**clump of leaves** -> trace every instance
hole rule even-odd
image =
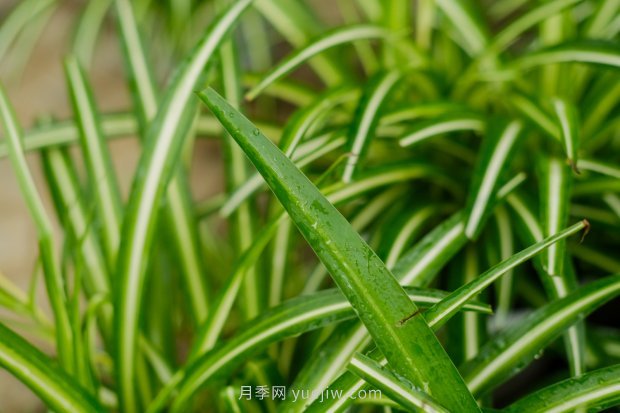
[[[597,411],[620,403],[620,334],[612,303],[620,291],[620,262],[616,257],[620,219],[620,82],[619,3],[613,0],[487,1],[340,0],[331,5],[338,23],[324,23],[318,15],[320,3],[271,0],[137,2],[89,1],[77,25],[73,56],[64,63],[74,118],[49,122],[22,132],[5,93],[0,93],[0,113],[4,131],[0,154],[10,159],[39,235],[39,261],[53,316],[50,321],[33,298],[2,278],[0,304],[32,323],[56,348],[56,357],[41,353],[4,320],[0,325],[0,364],[30,388],[54,411],[176,411],[304,411],[381,410],[474,412],[496,407],[508,412]],[[102,113],[97,107],[87,76],[99,30],[106,18],[116,25],[133,106],[125,113]],[[196,202],[184,151],[203,138],[216,138],[224,152],[225,192]],[[57,2],[25,1],[7,15],[0,30],[0,56],[29,54],[18,40],[38,29]],[[107,140],[127,136],[141,141],[142,149],[128,200],[120,195]],[[25,151],[40,153],[64,241],[60,252],[50,219],[24,160]],[[174,74],[164,80],[151,69],[172,66]],[[247,389],[260,388],[262,397],[251,397]]]

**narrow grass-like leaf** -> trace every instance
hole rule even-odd
[[[471,282],[463,286],[455,291],[446,298],[425,312],[424,316],[428,323],[439,326],[441,325],[436,318],[449,319],[451,314],[457,311],[461,305],[477,295],[483,290],[509,270],[526,261],[550,246],[559,241],[584,229],[589,227],[588,221],[582,221],[567,229],[547,238],[541,242],[531,246],[513,256],[488,270]]]
[[[568,218],[568,208],[570,192],[570,178],[566,164],[557,158],[550,157],[541,161],[541,210],[543,231],[546,236],[556,234],[561,228],[565,226]],[[543,254],[543,265],[545,269],[550,276],[564,277],[563,269],[565,244],[563,242],[550,247],[548,251]],[[558,292],[561,297],[563,292]]]
[[[556,98],[553,102],[553,106],[560,125],[561,135],[565,150],[568,158],[568,162],[575,171],[578,172],[577,166],[579,145],[580,141],[578,113],[575,107],[570,103],[562,99]]]
[[[311,39],[321,32],[322,25],[308,6],[303,3],[295,2],[291,2],[288,0],[256,0],[255,7],[274,27],[290,43],[297,48],[305,46]],[[333,85],[340,83],[346,76],[345,71],[337,60],[336,55],[319,55],[312,59],[309,63],[326,84]]]
[[[605,193],[602,198],[603,200],[609,207],[618,218],[620,218],[620,196],[617,195],[612,193]]]
[[[351,229],[349,224],[312,184],[254,125],[234,111],[213,89],[206,89],[200,96],[248,155],[287,210],[293,220],[330,272],[338,285],[357,311],[379,347],[384,351],[398,373],[417,383],[428,382],[429,392],[447,406],[457,406],[465,411],[475,411],[479,410],[433,333],[420,317],[406,318],[417,311],[416,306],[407,298],[393,276],[366,243]],[[285,184],[286,180],[293,180],[295,185]],[[416,351],[412,351],[412,343],[416,343]]]
[[[543,3],[525,13],[506,27],[493,38],[490,47],[491,50],[500,51],[507,47],[522,35],[526,31],[542,21],[557,14],[562,11],[581,2],[581,0],[555,0]]]
[[[580,63],[593,64],[618,68],[620,65],[620,49],[616,43],[600,42],[582,43],[572,43],[562,44],[531,53],[524,56],[514,62],[515,67],[522,69],[528,69],[537,66],[554,64],[555,63]]]
[[[228,39],[222,46],[219,52],[221,60],[221,73],[225,96],[231,101],[236,110],[240,110],[242,90],[240,82],[240,66],[237,48],[232,39]],[[249,248],[253,243],[255,223],[251,200],[247,200],[237,208],[230,220],[230,228],[231,236],[236,253],[239,254]],[[225,147],[227,161],[225,167],[228,192],[248,181],[247,160],[241,150],[225,130]],[[247,273],[242,284],[243,305],[244,317],[248,319],[256,316],[265,304],[259,285],[259,281],[256,270],[250,267],[245,270]],[[221,2],[223,6],[227,2]]]
[[[451,114],[423,122],[407,132],[405,136],[399,139],[399,144],[404,147],[416,144],[424,140],[437,135],[459,131],[471,130],[477,132],[483,131],[485,125],[482,119],[477,115]]]
[[[585,407],[589,411],[600,411],[620,404],[620,365],[615,365],[586,373],[578,377],[560,381],[530,394],[511,404],[503,410],[507,413],[516,413],[525,411],[533,413],[565,413],[577,411]]]
[[[416,210],[404,221],[392,243],[392,245],[385,259],[385,263],[388,268],[392,269],[400,257],[408,242],[411,238],[433,214],[435,211],[433,207],[429,206],[425,206]]]
[[[183,144],[184,132],[177,137],[177,128],[188,124],[188,120],[193,118],[193,111],[188,110],[191,94],[203,71],[205,65],[211,58],[224,37],[250,4],[252,0],[241,0],[233,5],[211,25],[191,56],[179,69],[159,108],[158,113],[151,125],[145,141],[145,148],[141,158],[124,220],[118,270],[118,291],[115,308],[116,352],[115,364],[121,398],[120,404],[125,412],[132,413],[138,409],[134,381],[140,306],[144,286],[146,254],[152,244],[153,233],[157,215],[157,209],[165,188],[172,174],[173,165],[177,162]]]
[[[610,276],[584,286],[561,299],[552,302],[534,312],[517,324],[497,336],[483,347],[477,357],[464,365],[462,369],[465,378],[471,390],[478,395],[489,389],[497,386],[505,379],[514,374],[567,328],[606,302],[620,294],[620,276]]]
[[[578,168],[594,172],[611,177],[611,178],[620,179],[620,168],[615,165],[610,164],[591,159],[581,159],[577,164]]]
[[[331,90],[324,94],[319,95],[312,103],[301,110],[291,117],[283,131],[279,146],[286,156],[291,158],[296,149],[304,137],[321,118],[326,117],[333,108],[338,105],[357,98],[359,93],[357,89],[345,86]]]
[[[101,412],[105,411],[93,396],[80,387],[71,377],[54,367],[53,361],[46,356],[18,335],[0,323],[0,364],[29,388],[45,402],[47,406],[57,412],[72,413],[82,413]]]
[[[55,5],[56,0],[30,0],[19,3],[11,12],[11,14],[4,19],[0,27],[0,59],[5,59],[8,50],[17,37],[19,32],[26,26],[28,22]]]
[[[593,38],[601,37],[605,33],[607,26],[611,24],[614,16],[618,17],[618,12],[620,9],[620,1],[616,0],[602,0],[597,3],[597,7],[592,18],[588,20],[585,32],[588,37]]]
[[[105,251],[109,268],[115,268],[120,241],[121,213],[121,205],[120,194],[112,165],[111,157],[102,132],[98,115],[93,96],[84,74],[75,58],[68,58],[65,63],[65,70],[68,81],[73,108],[80,131],[81,145],[89,175],[90,186],[94,189],[94,201],[100,217]]]
[[[42,152],[43,165],[46,172],[46,178],[55,201],[58,215],[65,217],[64,228],[78,244],[82,265],[86,268],[84,279],[87,295],[109,294],[111,282],[110,271],[106,266],[100,242],[89,222],[89,217],[80,195],[80,189],[75,171],[71,164],[68,154],[57,148],[52,148]],[[105,335],[111,338],[111,311],[108,315]]]
[[[425,393],[405,383],[384,367],[368,357],[358,353],[352,359],[348,369],[369,383],[376,387],[407,410],[412,412],[419,411],[430,413],[447,413],[448,411]]]
[[[511,93],[509,100],[510,104],[536,126],[549,136],[559,141],[561,132],[557,124],[549,113],[537,102],[531,97],[521,93]]]
[[[467,50],[470,55],[477,55],[485,49],[489,40],[488,29],[473,2],[469,0],[438,0],[436,3],[438,8],[444,13],[453,26],[459,37],[458,41],[463,43],[463,47]]]
[[[98,35],[99,35],[104,19],[111,5],[112,0],[94,0],[87,3],[84,8],[75,31],[72,51],[78,60],[82,67],[89,68],[92,62]]]
[[[9,156],[17,177],[19,185],[37,229],[39,241],[39,251],[44,271],[44,278],[48,296],[53,310],[56,329],[56,335],[57,349],[63,368],[69,372],[73,371],[73,334],[67,308],[67,300],[64,280],[61,274],[59,265],[55,256],[55,246],[51,221],[46,212],[27,165],[22,148],[22,134],[14,113],[4,89],[0,86],[0,117],[2,121],[8,146]]]
[[[178,390],[173,409],[181,409],[187,401],[198,389],[209,381],[225,375],[245,361],[247,356],[266,348],[271,343],[331,324],[354,318],[356,313],[340,291],[333,289],[291,299],[269,310],[259,317],[248,322],[246,327],[239,329],[240,333],[220,347],[214,349],[203,355],[177,374],[167,385],[149,408],[149,412],[160,411],[168,401],[174,391]],[[427,289],[406,288],[409,299],[426,306],[436,303],[446,296],[445,292]],[[465,309],[489,313],[490,309],[486,304],[470,303]]]
[[[336,46],[359,40],[373,39],[382,38],[387,36],[386,30],[378,26],[368,25],[356,25],[351,27],[341,28],[321,36],[303,48],[296,51],[275,67],[255,86],[246,94],[246,98],[251,100],[260,94],[263,90],[283,76],[290,72],[310,58],[324,51]]]
[[[368,148],[378,121],[381,105],[402,75],[399,71],[392,71],[377,77],[370,83],[361,100],[356,117],[353,121],[353,127],[350,134],[348,144],[350,152],[350,156],[346,162],[342,178],[343,182],[349,182],[352,180],[358,164],[366,149]]]
[[[468,215],[465,227],[465,235],[471,239],[475,238],[480,231],[484,218],[488,215],[490,203],[499,187],[499,181],[502,171],[509,160],[510,154],[521,132],[522,125],[516,121],[494,129],[489,129],[483,142],[482,152],[475,168],[474,175],[467,204]]]
[[[179,259],[186,286],[186,292],[189,297],[191,312],[194,319],[198,324],[207,317],[208,295],[203,278],[205,271],[205,266],[201,258],[201,254],[189,189],[181,167],[179,167],[167,189],[166,197],[167,201],[164,214],[172,235],[177,255]],[[143,126],[143,136],[146,127],[156,115],[157,107],[157,96],[152,75],[147,62],[146,52],[142,46],[139,32],[130,2],[124,0],[116,0],[119,24],[121,29],[124,54],[128,64],[130,83],[135,91],[134,96],[140,121]]]

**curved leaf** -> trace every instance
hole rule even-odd
[[[602,410],[620,404],[620,364],[586,373],[578,377],[572,378],[556,383],[532,393],[515,402],[502,411],[508,413],[516,413],[525,411],[533,413],[569,413],[587,407],[589,412]]]
[[[52,361],[29,343],[0,323],[0,365],[6,369],[26,385],[52,409],[57,412],[78,413],[104,412],[105,411],[93,396],[80,387],[72,378],[54,366]]]
[[[358,353],[352,359],[348,367],[349,370],[363,379],[376,387],[395,401],[408,411],[419,411],[429,413],[448,413],[449,411],[441,406],[424,392],[417,389],[410,384],[405,383],[388,370],[375,361],[366,356]]]
[[[296,51],[270,71],[263,79],[246,94],[246,99],[252,100],[260,94],[267,87],[300,65],[304,63],[307,59],[333,47],[358,40],[371,39],[386,37],[388,34],[384,29],[378,26],[368,25],[356,25],[335,30],[324,35],[315,40],[303,48]]]
[[[477,357],[465,364],[461,370],[471,390],[478,395],[489,389],[499,385],[508,377],[514,374],[523,367],[551,342],[559,336],[562,332],[589,313],[620,294],[620,276],[611,276],[588,284],[560,299],[552,302],[538,309],[520,322],[497,336],[491,341],[484,345]]]
[[[241,15],[250,6],[251,0],[240,0],[233,5],[219,18],[215,20],[199,43],[192,56],[177,71],[172,84],[159,107],[157,115],[150,125],[146,138],[144,151],[141,157],[123,225],[121,246],[117,277],[118,292],[115,305],[116,354],[115,363],[120,392],[120,403],[124,412],[131,413],[137,411],[137,404],[135,386],[135,369],[140,307],[145,278],[145,264],[152,241],[159,203],[172,174],[172,170],[180,155],[185,133],[177,129],[181,126],[187,125],[194,113],[188,106],[192,92],[204,70],[204,66],[210,59],[223,39]]]

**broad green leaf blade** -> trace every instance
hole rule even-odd
[[[384,74],[378,75],[375,79],[370,81],[368,88],[364,93],[357,110],[357,114],[353,122],[348,144],[350,155],[346,162],[342,178],[343,182],[347,183],[352,181],[358,164],[363,156],[371,141],[378,122],[381,106],[402,75],[399,71],[391,71]]]
[[[541,242],[531,246],[496,265],[482,274],[474,280],[458,289],[445,299],[425,312],[424,316],[429,324],[438,325],[437,318],[449,319],[451,314],[459,310],[460,306],[477,295],[483,290],[509,270],[526,261],[546,248],[567,237],[589,227],[588,221],[582,221],[550,237]]]
[[[4,127],[9,157],[28,208],[37,229],[39,241],[39,251],[43,268],[45,283],[48,295],[54,315],[56,330],[57,351],[63,368],[70,373],[74,367],[73,358],[73,335],[67,307],[67,298],[65,292],[65,282],[61,274],[59,265],[57,261],[52,226],[25,159],[22,146],[22,133],[12,108],[3,87],[0,87],[0,117]]]
[[[477,132],[482,132],[485,126],[484,122],[479,115],[463,114],[449,114],[438,118],[426,121],[421,123],[411,130],[407,131],[406,135],[399,139],[399,144],[404,147],[413,145],[429,138],[437,135],[459,131],[465,131],[469,130]]]
[[[352,359],[348,369],[352,372],[379,389],[393,400],[400,404],[407,411],[418,411],[430,413],[448,413],[449,411],[442,407],[434,400],[422,391],[418,390],[410,384],[405,383],[384,367],[368,357],[358,353]]]
[[[105,411],[94,397],[79,386],[74,379],[55,367],[53,361],[18,335],[0,323],[0,365],[26,385],[51,409],[58,412],[79,413],[103,412]]]
[[[556,98],[553,101],[554,110],[560,125],[561,136],[568,159],[569,163],[575,172],[578,172],[577,166],[578,158],[578,152],[580,140],[580,130],[577,109],[570,103],[563,99]]]
[[[339,290],[332,289],[291,299],[271,309],[256,319],[248,321],[245,327],[240,328],[240,333],[221,346],[206,353],[183,369],[169,382],[149,408],[149,412],[161,411],[174,392],[178,390],[174,405],[179,410],[197,390],[208,382],[218,377],[224,377],[246,360],[248,356],[268,347],[272,343],[338,322],[354,318],[356,316],[350,304]],[[406,288],[409,299],[426,306],[436,303],[446,296],[446,293],[435,290],[412,288]],[[490,313],[488,305],[474,302],[463,308],[474,311]]]
[[[586,373],[578,377],[560,381],[530,394],[513,403],[502,411],[509,413],[516,413],[525,411],[533,413],[565,413],[578,411],[586,407],[588,411],[600,411],[620,404],[620,365],[616,365]]]
[[[321,36],[306,46],[296,51],[275,67],[255,86],[246,94],[246,98],[251,100],[258,96],[263,90],[276,81],[290,72],[310,58],[324,51],[336,46],[359,40],[374,39],[386,37],[388,33],[381,27],[370,25],[356,25],[350,27],[340,28]]]
[[[537,354],[569,327],[597,308],[620,294],[620,275],[605,277],[605,278],[588,284],[571,293],[565,297],[550,303],[532,313],[522,321],[498,335],[493,340],[486,343],[477,357],[464,365],[462,370],[471,390],[478,395],[501,384],[504,380],[517,372],[521,366],[525,366]]]
[[[69,86],[70,95],[80,134],[81,146],[89,176],[90,185],[94,190],[94,200],[100,218],[104,244],[107,261],[110,268],[115,268],[120,241],[121,213],[121,199],[110,155],[101,129],[100,122],[92,91],[81,68],[74,57],[70,57],[65,62],[65,71]]]
[[[502,125],[498,124],[488,130],[483,143],[481,154],[474,171],[474,175],[467,203],[468,216],[465,226],[465,234],[470,239],[476,238],[482,227],[485,217],[489,214],[492,200],[499,187],[499,181],[502,173],[510,157],[511,152],[520,136],[522,127],[519,122],[515,121],[508,124]]]
[[[472,412],[479,410],[432,331],[420,317],[406,318],[418,310],[406,296],[394,277],[376,255],[335,208],[325,199],[314,185],[252,124],[238,113],[210,88],[199,95],[235,139],[262,174],[299,229],[328,269],[339,287],[356,310],[378,346],[384,352],[396,371],[417,384],[428,382],[429,393],[446,406]]]
[[[140,308],[144,285],[146,261],[152,242],[157,215],[157,210],[167,184],[171,177],[173,168],[179,158],[185,135],[178,128],[188,124],[194,113],[188,106],[193,90],[201,76],[205,65],[211,58],[223,39],[250,4],[252,0],[242,0],[237,2],[218,18],[214,21],[198,44],[191,57],[178,69],[171,86],[159,107],[157,115],[150,125],[146,138],[144,151],[140,160],[123,224],[122,237],[117,277],[119,287],[115,305],[116,354],[115,361],[122,410],[128,413],[138,410],[135,388],[135,369]]]
[[[234,268],[225,285],[220,291],[218,298],[212,306],[213,310],[207,320],[198,331],[192,354],[199,354],[211,348],[217,340],[236,298],[239,286],[248,268],[255,264],[257,260],[278,227],[278,220],[289,218],[282,212],[265,225],[263,230],[256,238],[253,243],[236,262]],[[377,171],[371,171],[353,184],[349,185],[336,184],[325,188],[323,192],[329,201],[335,205],[355,199],[363,194],[383,186],[387,186],[423,176],[430,173],[423,166],[413,165],[406,165],[402,167],[390,168],[381,168]]]

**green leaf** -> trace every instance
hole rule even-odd
[[[500,51],[511,45],[515,41],[526,31],[541,22],[581,2],[581,0],[555,0],[542,3],[528,11],[512,22],[494,37],[489,48],[494,51]]]
[[[449,412],[425,393],[417,389],[413,386],[404,382],[387,369],[368,357],[358,353],[352,359],[348,367],[349,370],[377,388],[399,404],[408,411],[414,412],[415,411],[431,413],[445,413]]]
[[[543,66],[558,63],[582,63],[613,67],[617,68],[620,67],[620,49],[617,44],[609,42],[579,42],[562,44],[543,49],[526,55],[514,61],[514,66],[520,69],[528,69],[537,66]]]
[[[615,365],[586,373],[576,378],[567,379],[553,384],[530,394],[513,403],[503,410],[507,413],[516,413],[525,411],[533,413],[565,413],[577,411],[586,407],[589,411],[600,411],[620,404],[620,365]]]
[[[67,307],[67,298],[65,290],[65,282],[61,274],[59,265],[55,256],[55,245],[51,221],[48,216],[27,165],[22,148],[22,134],[15,115],[4,90],[0,86],[0,117],[4,126],[10,160],[17,177],[20,189],[25,199],[27,206],[36,226],[39,240],[39,251],[44,271],[44,278],[48,296],[53,310],[56,329],[56,335],[57,349],[63,368],[69,372],[73,371],[73,335]]]
[[[420,123],[411,130],[407,131],[406,135],[399,139],[399,144],[404,147],[413,145],[431,137],[446,133],[471,130],[477,132],[482,132],[485,126],[484,122],[479,115],[469,114],[449,114]]]
[[[78,413],[104,412],[105,411],[94,397],[83,389],[69,376],[55,366],[53,361],[0,322],[0,365],[6,369],[28,387],[46,403],[47,407],[57,412]]]
[[[282,36],[285,40],[297,48],[305,46],[314,37],[323,31],[323,24],[306,4],[301,2],[292,2],[288,0],[255,0],[255,7],[274,27]],[[309,63],[326,84],[333,85],[340,83],[347,75],[345,70],[341,65],[337,58],[337,54],[331,55],[329,54],[325,56],[320,55],[313,58]]]
[[[579,172],[577,168],[579,143],[580,143],[580,130],[577,109],[570,103],[562,99],[557,98],[553,100],[554,110],[560,125],[561,136],[568,159],[569,163],[575,172]]]
[[[80,140],[89,176],[90,185],[94,190],[94,199],[101,223],[105,251],[108,264],[111,269],[115,267],[120,242],[121,212],[121,201],[118,186],[112,165],[111,157],[102,132],[99,118],[92,91],[75,57],[66,59],[65,69],[70,91],[70,95],[80,134]]]
[[[56,4],[56,0],[29,0],[18,3],[11,11],[10,15],[4,18],[0,30],[0,59],[6,59],[6,54],[11,45],[15,40],[20,32],[26,27],[28,22],[32,20]]]
[[[581,287],[565,297],[547,304],[532,313],[522,321],[496,336],[493,340],[486,343],[476,358],[466,363],[461,370],[472,392],[479,395],[490,389],[495,387],[527,365],[530,360],[569,327],[600,306],[620,294],[620,276],[609,276]]]
[[[178,391],[172,410],[177,412],[199,388],[218,377],[224,377],[246,360],[248,356],[268,347],[272,343],[338,322],[354,318],[356,315],[351,306],[339,290],[332,289],[291,299],[269,310],[255,319],[248,321],[246,325],[240,328],[240,332],[222,346],[216,348],[206,353],[178,372],[160,393],[149,407],[149,412],[160,411],[175,391]],[[426,306],[438,302],[447,294],[436,290],[411,288],[406,288],[409,299]],[[470,303],[465,309],[487,313],[491,310],[487,305],[479,303]]]
[[[207,310],[209,301],[207,289],[204,281],[205,265],[201,257],[197,228],[192,207],[191,195],[186,180],[183,175],[183,167],[177,167],[177,171],[167,189],[164,213],[166,221],[170,230],[186,286],[185,290],[190,303],[192,316],[197,323],[202,322],[207,316]],[[147,61],[146,52],[141,42],[139,30],[136,23],[131,5],[127,0],[115,0],[122,37],[122,44],[125,58],[128,64],[128,74],[133,92],[134,102],[138,109],[139,122],[143,125],[142,134],[146,140],[146,127],[157,114],[157,96],[152,75]]]
[[[188,107],[193,91],[199,80],[206,64],[210,59],[223,39],[250,4],[252,0],[241,0],[234,4],[209,27],[189,60],[177,69],[177,73],[162,102],[146,136],[144,151],[141,157],[124,219],[117,277],[118,285],[115,307],[116,353],[115,364],[118,381],[122,410],[128,413],[134,412],[138,409],[135,389],[135,369],[140,308],[144,285],[147,253],[152,243],[158,208],[167,184],[172,176],[173,166],[177,163],[184,141],[185,131],[178,129],[188,125],[195,113]]]
[[[460,306],[477,295],[506,272],[529,259],[557,242],[584,229],[589,227],[588,221],[582,221],[567,229],[547,238],[541,242],[531,246],[524,250],[514,255],[488,270],[469,283],[462,286],[440,302],[432,307],[423,314],[428,323],[438,327],[442,325],[436,319],[440,318],[445,320],[449,319],[452,314],[459,310]]]
[[[352,123],[353,126],[349,136],[348,146],[350,154],[345,165],[342,178],[343,182],[347,183],[352,181],[360,159],[364,154],[370,143],[377,125],[382,103],[383,103],[402,75],[399,71],[391,71],[384,74],[380,74],[370,81],[368,88],[364,90],[363,95],[358,107],[356,116]]]
[[[470,239],[474,239],[481,230],[484,219],[490,212],[491,201],[499,188],[499,183],[502,172],[506,169],[506,165],[510,158],[510,154],[520,136],[522,127],[519,122],[514,121],[508,124],[498,124],[488,130],[484,140],[480,155],[475,168],[473,180],[467,202],[468,215],[465,227],[465,234]]]
[[[452,25],[457,34],[457,40],[470,55],[477,55],[485,49],[489,40],[488,28],[484,23],[479,11],[471,0],[438,0],[436,3],[438,8],[444,13]]]
[[[306,46],[296,51],[271,70],[263,79],[246,94],[246,98],[251,100],[258,96],[263,90],[276,81],[290,72],[310,58],[326,50],[336,46],[349,43],[357,40],[382,38],[387,36],[387,32],[381,27],[370,25],[357,25],[348,27],[337,29],[319,37]]]
[[[239,114],[210,88],[199,95],[246,153],[260,171],[299,229],[328,269],[339,287],[356,310],[378,346],[384,352],[396,371],[419,385],[423,382],[429,382],[429,392],[446,406],[471,411],[479,410],[434,334],[420,317],[406,318],[418,310],[406,296],[394,277],[375,254],[333,206],[325,199],[314,185],[253,125]]]

